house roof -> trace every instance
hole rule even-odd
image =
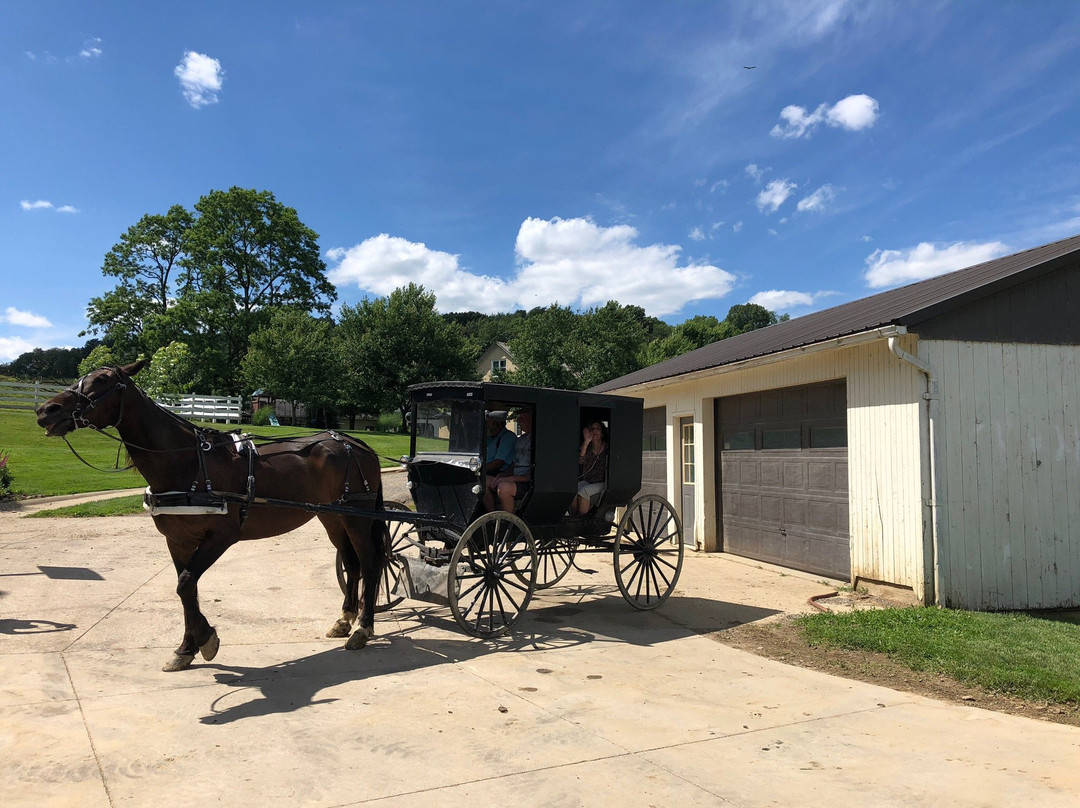
[[[887,291],[716,342],[685,354],[622,376],[591,388],[595,392],[604,392],[682,375],[892,325],[909,327],[1012,286],[1056,270],[1076,260],[1080,247],[1080,235]]]

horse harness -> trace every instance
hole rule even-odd
[[[231,448],[239,455],[247,455],[248,470],[244,493],[215,491],[210,477],[206,454],[215,448],[210,430],[196,429],[197,454],[199,462],[199,472],[188,490],[156,493],[147,488],[144,497],[144,507],[153,515],[203,515],[208,514],[227,515],[229,503],[239,503],[240,528],[244,525],[250,509],[254,505],[278,505],[286,507],[297,507],[307,510],[351,514],[356,513],[346,504],[356,500],[373,504],[376,496],[360,466],[352,457],[353,445],[331,429],[327,433],[330,438],[342,444],[346,452],[346,474],[342,496],[333,503],[326,505],[303,503],[255,496],[255,459],[259,453],[258,448],[250,436],[236,433],[228,433],[232,440]],[[354,467],[359,472],[364,493],[352,494],[351,480]]]
[[[334,503],[326,505],[293,502],[255,496],[255,458],[259,455],[258,448],[250,436],[230,432],[233,452],[247,455],[248,469],[244,493],[213,491],[206,455],[215,448],[210,430],[194,427],[199,470],[188,491],[152,492],[149,485],[144,494],[144,508],[154,515],[228,515],[228,503],[239,503],[240,525],[242,529],[252,505],[274,505],[347,514],[355,513],[346,503],[357,500],[374,503],[376,496],[358,463],[353,461],[351,443],[334,431],[328,430],[327,434],[345,447],[347,460],[343,495]],[[127,377],[119,367],[110,367],[117,375],[119,381],[94,399],[82,390],[85,376],[70,388],[79,403],[71,410],[75,428],[89,428],[107,435],[101,428],[87,420],[85,416],[113,392],[122,394],[127,388]],[[351,478],[354,465],[360,474],[363,493],[351,494]],[[80,456],[65,436],[64,440],[78,459],[92,468],[96,468]],[[124,411],[121,407],[116,423],[107,426],[118,427]],[[173,451],[169,450],[154,450],[129,444],[143,451]],[[129,443],[119,438],[114,438],[126,447]],[[120,469],[117,462],[116,472],[133,468]]]

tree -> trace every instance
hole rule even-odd
[[[207,382],[213,388],[234,389],[238,381],[236,370],[247,351],[249,336],[265,324],[275,307],[287,306],[327,316],[337,293],[325,275],[325,265],[320,256],[317,234],[301,223],[296,211],[279,203],[272,193],[234,187],[226,191],[211,191],[196,203],[197,219],[187,235],[187,255],[180,281],[181,297],[180,315],[194,342],[193,346],[210,373]]]
[[[242,363],[242,376],[248,391],[263,387],[276,397],[290,402],[294,421],[298,404],[303,403],[310,419],[321,409],[325,420],[325,412],[336,400],[341,372],[333,342],[333,326],[331,322],[294,309],[280,308],[273,312],[268,322],[251,336],[249,349]]]
[[[175,205],[163,216],[144,215],[106,255],[102,272],[120,281],[113,290],[89,302],[90,331],[104,333],[119,358],[134,358],[138,353],[151,354],[174,341],[183,341],[198,358],[196,388],[203,392],[235,393],[239,384],[239,365],[245,354],[251,334],[267,322],[271,311],[284,306],[327,316],[337,293],[326,277],[315,232],[301,223],[296,211],[277,202],[272,193],[234,187],[226,191],[211,191],[197,201],[194,213]]]
[[[193,215],[180,205],[173,205],[165,215],[145,215],[122,235],[119,242],[106,254],[102,269],[103,275],[119,279],[117,287],[101,296],[92,298],[88,306],[89,332],[101,333],[122,357],[133,359],[140,351],[150,354],[160,346],[152,339],[147,341],[147,332],[166,318],[174,295],[174,287],[185,248],[187,235],[193,223]]]
[[[407,387],[413,384],[444,379],[471,379],[475,377],[475,367],[467,352],[466,342],[459,326],[443,319],[435,310],[436,296],[415,283],[394,290],[387,298],[366,299],[354,306],[346,305],[342,307],[339,323],[340,349],[344,365],[342,401],[349,406],[368,413],[399,411],[403,430],[406,425],[405,416],[409,406]]]
[[[725,322],[731,327],[732,335],[736,335],[778,323],[789,319],[788,315],[778,316],[773,312],[757,304],[747,303],[730,306]]]
[[[0,374],[23,379],[35,379],[72,380],[81,375],[78,370],[79,364],[95,347],[101,344],[100,340],[91,339],[81,348],[56,348],[44,349],[36,348],[20,355],[11,362],[0,366]]]
[[[154,352],[150,363],[139,375],[139,384],[150,397],[159,401],[177,397],[186,393],[192,392],[196,366],[195,358],[186,344],[178,341],[174,341]]]
[[[580,346],[580,365],[576,389],[585,389],[642,368],[641,357],[647,341],[647,318],[643,308],[631,305],[623,306],[614,301],[610,301],[604,306],[587,311],[579,321],[574,339]]]
[[[90,351],[90,352],[79,364],[77,370],[78,377],[81,377],[99,368],[116,364],[116,360],[110,348],[104,344],[99,344]]]
[[[650,342],[644,351],[643,364],[649,365],[675,357],[733,335],[730,325],[725,321],[721,321],[710,315],[698,315],[674,327],[668,335]]]
[[[581,359],[581,353],[574,339],[578,316],[570,308],[553,304],[545,308],[537,308],[530,311],[522,323],[517,336],[509,342],[518,369],[508,376],[513,383],[531,386],[576,389],[579,382]]]

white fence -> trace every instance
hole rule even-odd
[[[205,421],[231,423],[240,423],[242,406],[242,398],[238,396],[223,397],[211,396],[186,395],[169,401],[157,401],[159,405],[189,419]],[[33,410],[53,396],[67,388],[63,386],[36,382],[0,382],[0,409],[23,410]]]
[[[242,398],[238,396],[223,397],[187,395],[171,401],[157,401],[159,405],[188,419],[204,421],[232,423],[240,423],[242,404]]]
[[[0,382],[0,409],[27,410],[34,410],[41,404],[58,393],[66,389],[64,386],[34,382]]]

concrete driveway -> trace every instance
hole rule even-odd
[[[467,805],[474,806],[829,806],[855,801],[871,806],[1080,805],[1080,729],[942,703],[762,659],[712,641],[696,632],[808,609],[806,598],[829,590],[823,583],[722,557],[688,556],[678,591],[658,612],[630,610],[618,594],[607,557],[588,556],[562,584],[537,596],[513,638],[482,643],[460,634],[446,608],[408,601],[378,621],[378,638],[366,649],[349,653],[323,635],[340,609],[330,546],[315,522],[284,537],[236,546],[202,579],[202,605],[223,642],[217,658],[176,674],[159,671],[182,634],[181,613],[163,540],[146,517],[34,521],[3,512],[0,531],[0,806],[144,806],[176,803],[233,806]]]

